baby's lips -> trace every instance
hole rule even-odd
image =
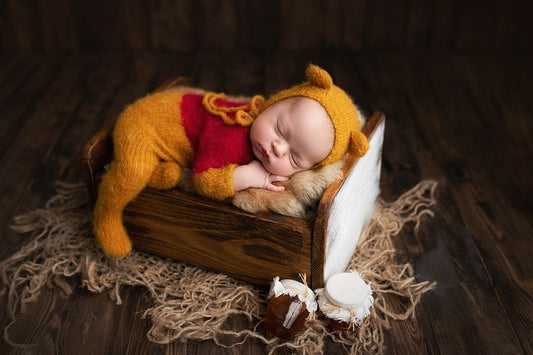
[[[257,148],[259,151],[268,162],[270,162],[270,156],[268,152],[262,145],[258,143],[257,146]]]

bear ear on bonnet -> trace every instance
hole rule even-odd
[[[349,152],[353,155],[359,157],[361,157],[365,155],[369,148],[369,144],[366,136],[360,131],[353,131],[352,133],[351,131],[350,141]]]
[[[333,81],[331,77],[328,72],[315,65],[310,64],[306,70],[306,78],[311,84],[319,87],[325,89],[331,88],[333,85]]]

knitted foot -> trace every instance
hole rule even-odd
[[[179,165],[173,162],[160,162],[156,167],[152,173],[148,185],[149,187],[157,189],[169,189],[176,186],[179,182],[181,175],[181,171]]]
[[[121,223],[119,218],[115,220],[112,218],[96,218],[95,221],[94,230],[96,238],[104,253],[111,256],[121,258],[129,254],[132,248],[132,244]]]

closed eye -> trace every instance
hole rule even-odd
[[[281,137],[283,137],[282,130],[281,132],[281,127],[279,122],[279,118],[276,122],[276,133]]]
[[[293,166],[293,167],[298,168],[300,168],[300,165],[298,161],[295,157],[294,154],[291,153],[290,156],[291,162]]]

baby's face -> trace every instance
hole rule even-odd
[[[256,118],[250,129],[250,138],[254,155],[271,174],[289,176],[300,171],[307,170],[327,157],[333,146],[335,135],[333,125],[325,109],[315,100],[305,97],[292,97],[280,101],[270,106]]]

